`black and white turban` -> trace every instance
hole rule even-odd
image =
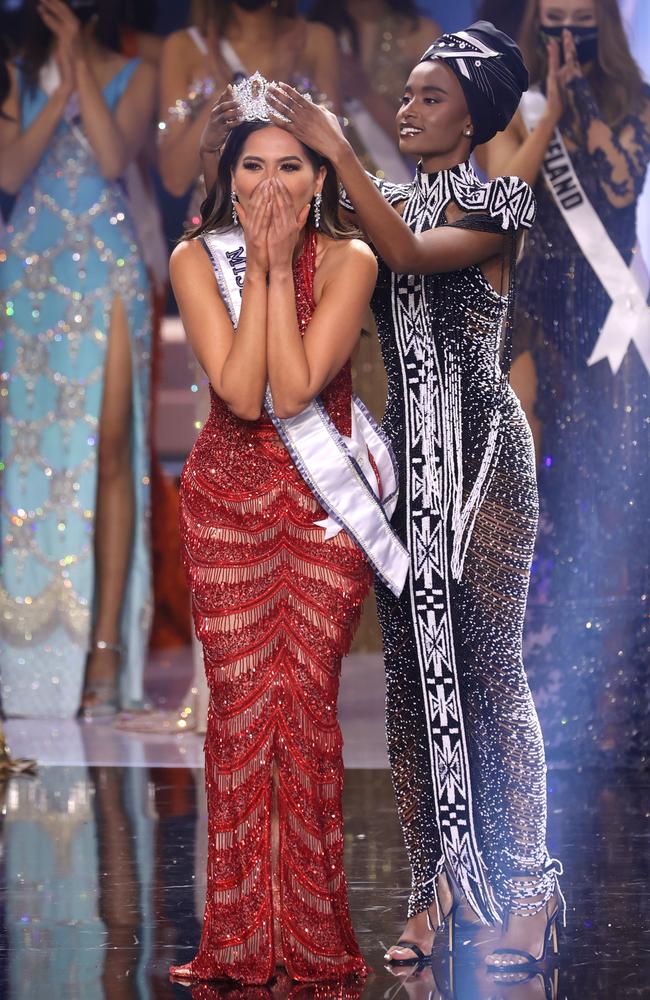
[[[426,51],[419,62],[440,58],[454,73],[462,86],[474,127],[474,144],[478,145],[491,139],[496,133],[505,129],[518,107],[522,94],[528,88],[529,76],[519,48],[511,38],[488,21],[477,21],[465,30],[442,35]]]

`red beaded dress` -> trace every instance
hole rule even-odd
[[[348,651],[372,577],[364,556],[344,531],[327,541],[315,522],[327,516],[295,468],[268,416],[249,422],[236,417],[211,390],[211,413],[184,467],[181,483],[181,526],[185,565],[191,588],[195,629],[203,645],[210,696],[205,761],[209,824],[207,898],[199,953],[185,969],[198,979],[229,978],[248,983],[266,983],[280,963],[295,980],[339,980],[368,972],[352,930],[343,862],[342,739],[336,716],[341,659]],[[294,269],[298,323],[303,334],[312,315],[316,238],[310,233]],[[351,434],[351,375],[349,362],[321,395],[330,416],[341,434]]]

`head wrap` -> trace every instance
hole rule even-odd
[[[440,58],[453,71],[462,86],[474,128],[474,145],[490,140],[496,133],[505,129],[518,107],[522,94],[528,88],[529,76],[519,48],[511,38],[488,21],[478,21],[463,31],[444,34],[427,49],[419,62]]]

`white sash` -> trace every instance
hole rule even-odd
[[[639,247],[635,248],[631,265],[627,266],[581,186],[560,132],[557,127],[543,161],[543,175],[557,206],[580,248],[611,299],[612,304],[587,364],[592,365],[606,357],[614,374],[618,371],[630,343],[635,344],[646,367],[650,373],[650,308],[647,301],[650,282]],[[530,132],[542,117],[546,104],[546,98],[538,89],[531,89],[523,95],[520,108],[525,125]]]
[[[397,502],[398,489],[397,465],[389,443],[361,401],[352,395],[352,435],[348,438],[336,429],[320,397],[316,397],[298,416],[282,420],[275,414],[271,392],[267,386],[265,408],[297,469],[328,516],[317,524],[325,530],[325,538],[331,538],[343,528],[361,549],[377,574],[397,597],[401,593],[408,573],[409,555],[389,523]],[[246,264],[246,246],[243,230],[234,226],[227,230],[205,233],[203,239],[212,260],[221,294],[235,328],[238,324]],[[379,487],[368,457],[370,450],[381,479],[383,498],[379,498]]]

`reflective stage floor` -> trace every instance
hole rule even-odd
[[[554,996],[576,1000],[650,997],[650,774],[632,771],[575,773],[567,768],[549,774],[549,848],[564,863],[568,916],[557,971],[518,983],[497,983],[483,971],[479,948],[465,931],[459,934],[452,968],[442,940],[436,945],[433,970],[396,976],[385,970],[382,955],[401,930],[409,877],[383,751],[382,693],[379,663],[359,661],[356,679],[343,685],[341,710],[348,760],[345,794],[346,860],[354,924],[364,953],[374,970],[363,990],[327,990],[278,982],[266,989],[217,984],[188,987],[168,981],[168,964],[189,960],[198,941],[204,889],[206,825],[199,738],[116,736],[110,725],[13,721],[7,726],[14,753],[40,757],[37,776],[14,779],[4,788],[0,864],[0,997],[10,1000],[45,998],[49,1000],[145,1000],[171,997],[259,1000],[268,997],[410,1000],[542,1000]]]

